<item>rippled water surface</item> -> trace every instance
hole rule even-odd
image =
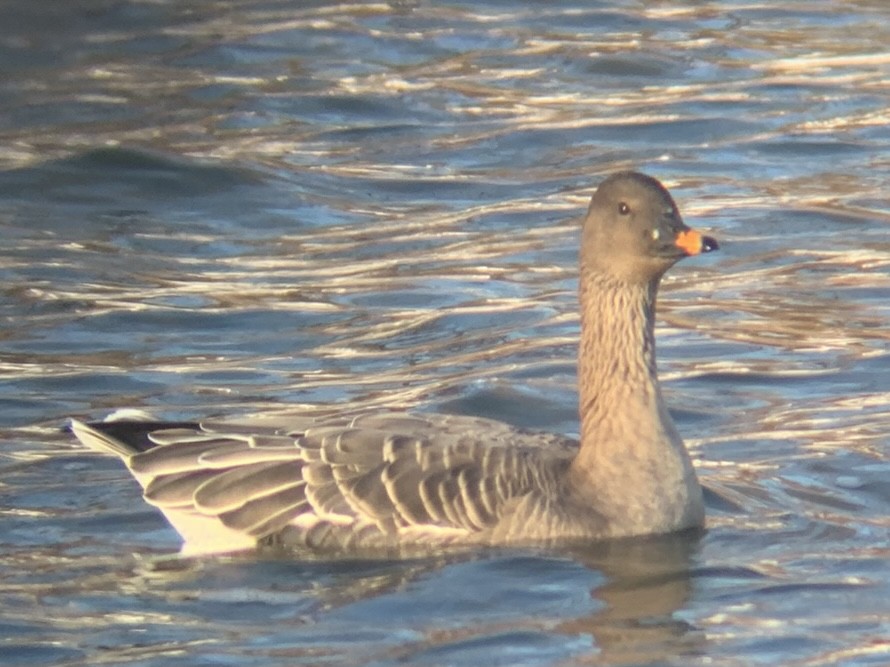
[[[3,665],[756,665],[890,664],[890,349],[890,113],[890,8],[884,1],[755,3],[577,2],[382,3],[11,1],[0,24],[0,285],[0,512],[0,653]],[[577,218],[601,176],[630,166],[664,179],[690,222],[719,238],[722,252],[684,262],[668,276],[660,298],[659,360],[666,393],[709,493],[709,531],[699,539],[643,540],[564,553],[508,552],[457,560],[331,563],[260,559],[178,559],[178,540],[117,461],[86,453],[59,430],[66,416],[98,417],[117,407],[139,407],[170,417],[243,414],[303,406],[391,407],[485,415],[531,428],[576,433],[575,379]]]

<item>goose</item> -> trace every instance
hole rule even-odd
[[[383,554],[396,557],[452,547],[493,547],[585,542],[677,532],[704,526],[703,494],[687,449],[670,415],[657,377],[654,324],[657,291],[663,274],[680,259],[718,249],[717,241],[686,225],[670,193],[657,179],[632,170],[607,176],[593,194],[582,225],[579,259],[580,340],[578,349],[579,439],[524,430],[493,420],[461,415],[343,412],[321,417],[301,414],[188,422],[152,420],[124,412],[96,422],[70,421],[71,431],[86,447],[120,457],[143,489],[145,501],[158,508],[182,538],[184,555],[219,554],[271,546],[313,554]]]

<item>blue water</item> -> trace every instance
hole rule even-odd
[[[0,512],[0,660],[5,665],[660,665],[881,665],[890,663],[890,461],[890,277],[890,125],[888,113],[890,10],[884,3],[451,3],[103,2],[27,3],[11,0],[0,23],[0,285]],[[575,377],[577,217],[602,176],[632,166],[665,180],[689,223],[720,239],[721,252],[685,261],[667,276],[659,301],[659,363],[667,398],[709,493],[709,531],[698,539],[642,540],[563,553],[514,552],[403,562],[304,562],[264,558],[179,559],[177,538],[117,461],[82,451],[60,428],[67,416],[99,417],[118,407],[142,407],[171,418],[255,413],[300,406],[390,407],[482,415],[541,430],[577,433]]]

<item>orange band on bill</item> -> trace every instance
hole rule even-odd
[[[675,244],[689,255],[696,255],[701,253],[703,248],[703,237],[701,233],[693,229],[680,232],[677,236]]]

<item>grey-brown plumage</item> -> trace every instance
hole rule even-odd
[[[535,544],[670,532],[703,524],[702,493],[684,445],[671,420],[656,377],[654,315],[658,282],[665,271],[682,257],[716,249],[717,243],[685,226],[669,193],[654,178],[626,171],[606,179],[594,194],[584,224],[580,256],[581,343],[579,348],[580,444],[566,437],[526,432],[492,420],[444,415],[367,414],[358,416],[263,418],[241,422],[169,423],[122,419],[88,424],[73,420],[72,431],[86,445],[121,456],[144,489],[145,499],[159,508],[183,538],[186,553],[227,552],[269,543],[328,552],[405,554],[452,545]]]

